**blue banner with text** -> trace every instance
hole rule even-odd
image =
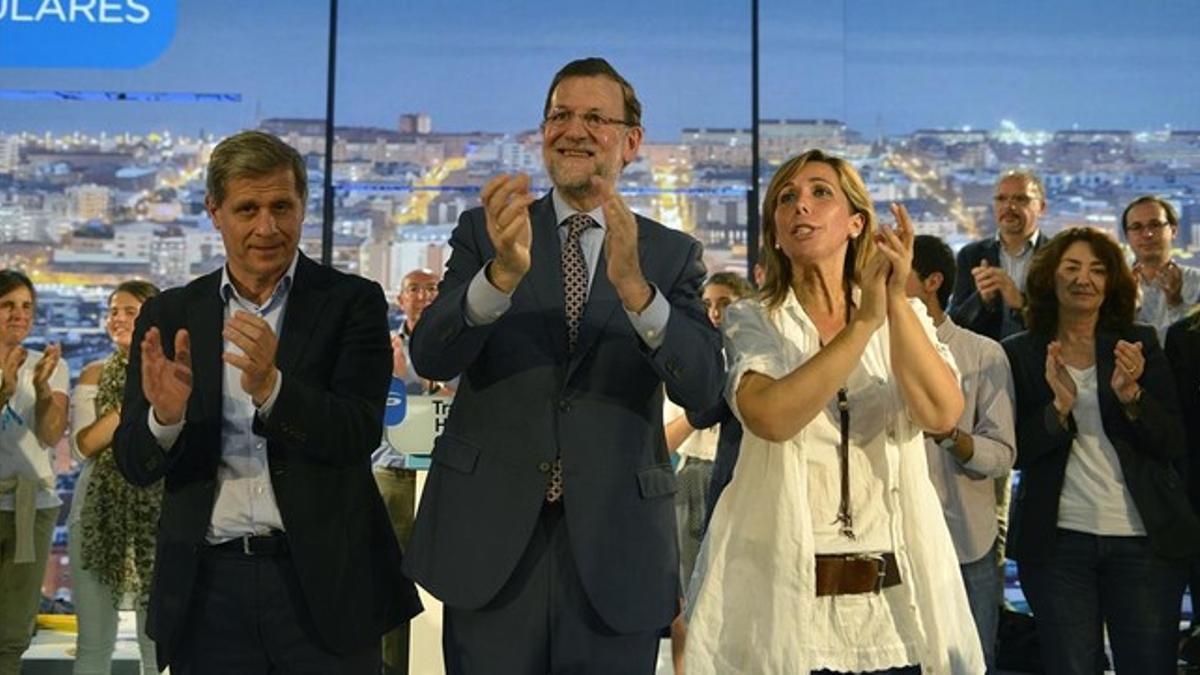
[[[0,0],[0,67],[31,68],[84,68],[131,69],[147,65],[162,55],[174,39],[177,16],[177,0]]]

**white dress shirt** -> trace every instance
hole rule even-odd
[[[1181,273],[1181,292],[1182,302],[1172,307],[1167,301],[1166,294],[1162,287],[1154,283],[1139,283],[1140,302],[1136,316],[1138,322],[1149,324],[1156,329],[1160,345],[1164,344],[1167,330],[1172,324],[1185,316],[1200,299],[1200,268],[1179,265]]]
[[[252,426],[255,414],[267,419],[282,387],[283,374],[278,372],[274,389],[262,406],[256,409],[249,394],[240,387],[241,370],[224,362],[222,376],[221,461],[217,470],[217,490],[206,539],[212,545],[246,535],[264,534],[272,530],[285,530],[275,497],[269,471],[266,438],[253,433]],[[239,310],[249,312],[267,321],[278,338],[282,340],[281,329],[298,259],[298,253],[264,305],[257,305],[239,294],[229,278],[227,267],[223,269],[220,290],[226,322]],[[164,449],[171,448],[187,421],[172,425],[160,425],[151,409],[149,417],[150,430]],[[226,338],[223,342],[225,351],[241,355],[242,350]]]
[[[947,316],[937,328],[937,338],[949,348],[960,371],[965,404],[963,414],[956,425],[960,433],[972,435],[973,455],[964,463],[953,454],[927,438],[926,445],[932,483],[937,491],[960,564],[974,562],[986,555],[997,539],[996,478],[1007,476],[1015,461],[1015,432],[1013,410],[1013,385],[1011,369],[1006,355],[998,342],[958,326]]]

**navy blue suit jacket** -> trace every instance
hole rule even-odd
[[[426,377],[444,381],[462,375],[452,409],[435,447],[404,567],[414,579],[449,606],[471,610],[486,605],[506,583],[527,545],[541,511],[551,462],[562,453],[565,519],[581,581],[594,608],[610,627],[621,634],[648,631],[668,625],[676,613],[680,587],[673,498],[677,483],[666,451],[662,417],[663,388],[684,408],[706,408],[715,402],[723,377],[718,334],[708,321],[698,296],[705,273],[698,241],[638,216],[641,271],[672,305],[662,346],[651,351],[635,332],[607,275],[603,251],[597,263],[576,349],[568,353],[557,222],[549,195],[530,206],[532,268],[514,291],[511,308],[493,324],[471,327],[464,316],[467,288],[478,271],[494,256],[481,208],[465,211],[451,237],[452,255],[438,296],[417,325],[412,346],[413,366]]]
[[[1005,315],[1018,326],[1024,326],[1024,319],[1021,312],[1007,307],[1002,298],[997,297],[991,302],[984,302],[976,288],[972,270],[986,260],[992,267],[1000,267],[1000,242],[996,235],[967,244],[957,254],[955,283],[948,313],[955,323],[977,333],[999,341],[1008,336],[1004,332],[1004,319]],[[1041,246],[1046,239],[1038,233],[1034,241],[1035,248]]]

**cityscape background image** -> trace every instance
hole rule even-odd
[[[1132,197],[1151,192],[1172,201],[1181,215],[1177,259],[1188,263],[1200,241],[1200,3],[1090,1],[989,3],[761,0],[760,5],[760,171],[764,184],[783,159],[815,146],[846,157],[859,168],[881,213],[892,200],[906,204],[920,232],[940,235],[954,247],[994,233],[991,192],[1000,172],[1020,166],[1038,171],[1048,187],[1045,234],[1084,224],[1119,233],[1119,214]],[[647,140],[620,182],[632,209],[695,236],[705,244],[708,270],[746,272],[751,170],[751,12],[749,2],[681,0],[584,4],[340,0],[337,31],[332,262],[338,267],[378,281],[392,298],[404,274],[415,267],[445,268],[447,240],[460,212],[477,205],[480,185],[500,171],[525,171],[545,191],[538,127],[548,84],[556,69],[578,56],[603,55],[635,85],[643,104]],[[329,6],[315,0],[180,0],[174,40],[158,61],[132,70],[0,69],[0,267],[24,268],[38,285],[38,314],[31,344],[61,343],[74,380],[84,365],[112,349],[102,327],[107,295],[122,279],[146,277],[164,288],[184,283],[223,264],[221,240],[203,210],[205,163],[218,140],[244,127],[273,132],[300,150],[309,163],[310,193],[302,250],[321,257]],[[70,598],[64,506],[44,593]],[[60,493],[69,500],[76,470],[65,438],[56,451]]]

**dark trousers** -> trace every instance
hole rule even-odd
[[[469,675],[503,673],[507,675],[586,674],[605,675],[654,674],[659,640],[658,630],[629,635],[617,633],[604,624],[587,599],[575,566],[561,504],[545,505],[529,544],[509,581],[489,604],[477,611],[444,607],[443,646],[447,675]],[[636,565],[636,560],[613,563]]]
[[[387,511],[397,539],[403,549],[407,547],[412,531],[414,520],[416,485],[416,471],[408,469],[375,468],[374,477]],[[410,623],[404,622],[384,635],[382,639],[382,658],[385,675],[405,675],[409,672],[410,648]]]
[[[188,617],[177,655],[169,665],[175,675],[312,674],[378,675],[380,667],[379,642],[367,639],[356,653],[341,655],[332,653],[322,646],[289,556],[247,556],[239,552],[208,549],[201,553],[201,563]]]
[[[1034,617],[1046,672],[1058,675],[1092,675],[1103,672],[1103,626],[1107,624],[1116,672],[1144,675],[1173,675],[1176,671],[1176,661],[1181,595],[1186,573],[1186,564],[1161,558],[1152,552],[1146,537],[1097,536],[1059,528],[1049,559],[1038,563],[1019,562],[1019,577]]]

